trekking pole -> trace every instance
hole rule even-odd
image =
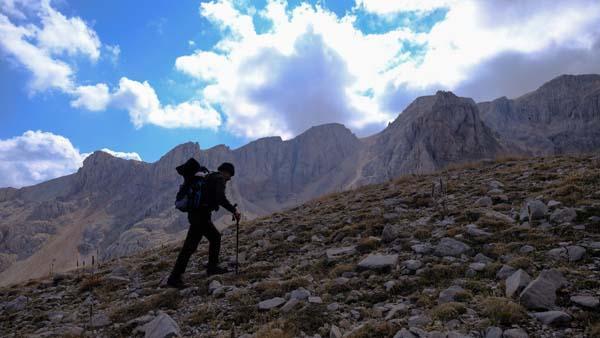
[[[238,270],[239,262],[239,219],[236,218],[234,214],[234,217],[236,221],[236,255],[235,272],[236,276],[239,272]],[[234,204],[234,207],[237,208],[237,204]]]

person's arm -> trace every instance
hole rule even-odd
[[[217,203],[232,213],[237,213],[236,209],[230,202],[227,198],[225,194],[225,181],[222,179],[218,179],[220,180],[217,180],[215,189],[216,199]]]

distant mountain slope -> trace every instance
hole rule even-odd
[[[600,75],[562,75],[548,82],[535,91],[512,100],[502,97],[490,102],[483,102],[478,104],[483,121],[504,138],[513,140],[523,149],[536,154],[559,154],[564,153],[597,151],[600,147]]]
[[[321,195],[367,184],[382,182],[406,173],[427,173],[453,164],[512,154],[542,154],[588,152],[600,149],[600,76],[596,75],[560,76],[535,91],[513,100],[505,98],[477,104],[471,99],[440,91],[434,95],[417,98],[382,132],[360,140],[343,125],[334,123],[313,127],[292,139],[284,141],[279,137],[262,138],[236,149],[231,149],[223,145],[204,150],[196,143],[185,143],[174,148],[154,163],[120,159],[103,152],[96,152],[87,158],[77,173],[20,189],[0,188],[0,284],[43,275],[52,263],[56,271],[74,267],[78,259],[90,261],[92,255],[100,255],[103,259],[125,255],[180,238],[187,225],[186,216],[173,208],[173,200],[181,179],[173,169],[191,156],[213,170],[223,161],[233,162],[237,168],[236,175],[229,185],[228,194],[241,208],[247,217],[252,218],[294,206]],[[222,227],[230,220],[222,210],[215,218]]]

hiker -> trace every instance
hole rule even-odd
[[[206,168],[199,165],[197,161],[191,158],[184,164],[176,168],[177,172],[184,177],[184,184],[194,184],[203,179],[201,186],[200,207],[188,211],[188,218],[190,225],[185,241],[176,261],[173,269],[167,281],[167,286],[178,288],[184,287],[181,277],[185,270],[191,256],[196,250],[203,235],[209,240],[209,258],[207,270],[207,275],[222,274],[229,271],[225,268],[219,267],[219,258],[221,235],[211,220],[211,213],[221,206],[233,214],[234,218],[239,222],[241,215],[225,196],[225,188],[226,184],[236,172],[232,163],[225,162],[218,167],[217,172],[210,172],[203,177],[195,176],[200,171],[209,172]]]

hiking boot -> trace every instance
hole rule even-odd
[[[183,282],[181,278],[177,278],[169,277],[166,283],[166,286],[173,288],[179,289],[183,289],[187,288],[187,285]]]
[[[215,275],[220,274],[224,274],[230,272],[227,268],[217,266],[215,267],[208,267],[207,270],[207,276]]]

